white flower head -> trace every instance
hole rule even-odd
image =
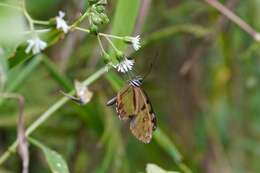
[[[126,57],[123,58],[125,59],[116,65],[113,65],[113,67],[117,69],[118,72],[126,73],[127,71],[132,70],[134,64],[134,60],[130,60]]]
[[[136,51],[141,47],[140,42],[140,35],[136,35],[138,36],[132,38],[132,43],[133,47]]]
[[[59,11],[59,16],[56,17],[56,28],[62,30],[63,30],[64,33],[67,33],[69,31],[69,27],[66,22],[63,18],[64,18],[65,14],[63,11]]]
[[[135,36],[137,37],[133,37],[127,36],[124,38],[126,42],[132,44],[133,47],[136,51],[140,49],[141,45],[140,44],[140,38],[141,40],[140,35]]]
[[[43,41],[37,37],[37,38],[27,40],[28,44],[28,45],[25,51],[27,54],[31,52],[31,50],[34,55],[39,53],[47,47],[47,43]]]

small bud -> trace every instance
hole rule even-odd
[[[99,13],[103,13],[105,11],[105,7],[103,5],[100,5],[96,6],[96,11]]]
[[[104,58],[107,60],[111,59],[110,58],[109,54],[105,53],[107,54],[104,54]]]
[[[93,15],[91,19],[92,22],[96,25],[100,25],[102,21],[102,20],[99,15]]]
[[[97,25],[93,24],[90,26],[90,33],[97,35],[98,31],[98,29],[99,29]]]
[[[101,19],[101,23],[104,24],[108,24],[109,23],[109,19],[107,15],[104,13],[102,13],[99,15]]]
[[[116,57],[119,62],[124,56],[124,53],[120,51],[116,51]]]
[[[97,3],[103,5],[107,5],[107,0],[101,0]]]

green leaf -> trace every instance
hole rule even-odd
[[[30,138],[29,137],[29,141],[34,145],[39,148],[43,151],[48,164],[50,168],[53,173],[69,173],[69,170],[66,162],[62,157],[61,155],[56,152],[57,151],[52,150],[38,141],[34,139]]]
[[[114,18],[113,17],[112,34],[114,35],[123,36],[127,36],[132,34],[136,21],[137,18],[141,0],[130,0],[132,1],[119,0],[116,8],[116,12]],[[126,47],[126,44],[120,40],[116,39],[118,40],[114,40],[114,45],[115,43],[116,47],[122,50],[123,49]]]
[[[146,172],[147,173],[177,173],[179,172],[171,171],[167,171],[161,168],[155,164],[153,164],[149,163],[148,165],[147,163]]]

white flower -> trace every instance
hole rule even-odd
[[[136,37],[132,37],[132,43],[133,47],[136,51],[141,47],[140,42],[140,37],[138,34]]]
[[[140,35],[138,35],[135,37],[128,36],[124,37],[124,40],[128,43],[132,44],[133,47],[136,51],[141,47],[140,42],[140,38],[141,40]]]
[[[31,39],[27,40],[28,44],[28,45],[25,51],[27,54],[31,52],[31,50],[33,54],[37,54],[39,53],[47,47],[47,43],[43,41],[38,38],[33,38],[35,39]]]
[[[59,29],[63,30],[64,33],[67,33],[69,29],[69,27],[64,19],[63,19],[65,15],[65,13],[61,11],[59,11],[59,16],[56,17],[56,28]]]
[[[122,61],[116,65],[113,65],[113,67],[117,69],[118,72],[126,73],[127,71],[132,70],[132,68],[134,64],[134,60],[129,60],[129,59],[125,57],[123,61]]]

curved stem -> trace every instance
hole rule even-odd
[[[25,0],[22,1],[22,6],[23,12],[25,16],[29,23],[30,28],[33,32],[34,31],[34,27],[33,20],[29,14],[26,9],[26,5]]]
[[[66,103],[66,102],[70,99],[64,96],[54,104],[46,111],[36,120],[27,128],[26,132],[26,136],[31,136],[29,135],[33,132],[42,124],[52,115]],[[96,72],[84,81],[83,80],[83,85],[87,86],[89,85],[106,73],[109,67],[105,66]],[[17,148],[18,143],[16,140],[8,149],[7,151],[0,156],[0,165],[4,163],[10,156],[11,154],[15,152],[16,146]],[[75,91],[73,89],[70,93],[70,94],[74,94]]]
[[[87,9],[86,12],[77,20],[71,25],[72,30],[73,29],[77,26],[89,15],[89,11]]]
[[[97,37],[99,44],[104,55],[108,56],[108,54],[105,50],[102,44],[99,33],[97,36]]]

